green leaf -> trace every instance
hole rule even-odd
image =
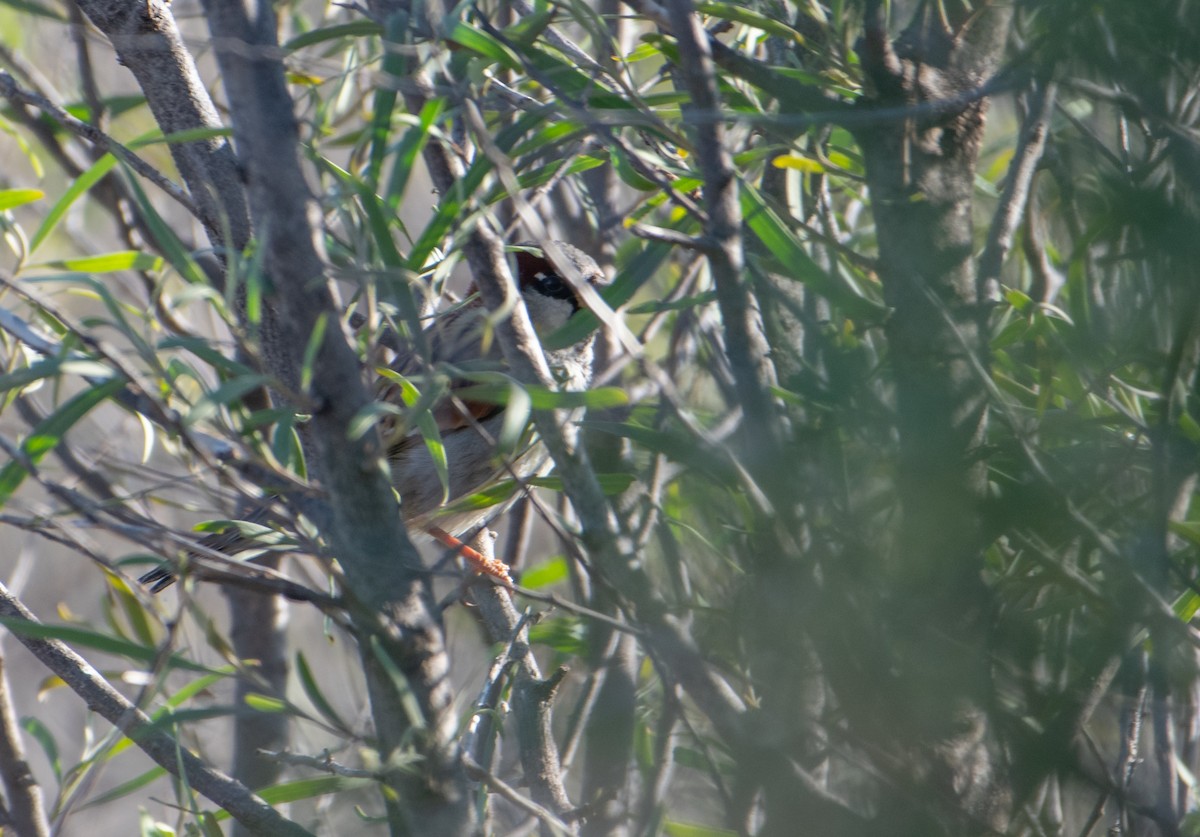
[[[9,210],[41,199],[46,196],[42,190],[27,188],[0,190],[0,211]]]
[[[87,192],[116,166],[117,160],[110,152],[101,157],[87,170],[78,177],[51,208],[42,223],[31,239],[29,245],[29,254],[35,252],[38,248],[54,230],[67,211],[79,197]]]
[[[828,299],[849,316],[860,319],[879,320],[885,315],[886,307],[864,297],[838,273],[830,274],[817,265],[792,232],[749,184],[743,183],[740,192],[740,199],[745,222],[773,257],[772,269],[798,280]]]
[[[32,268],[49,267],[87,273],[105,273],[126,270],[135,270],[144,271],[161,269],[164,262],[162,258],[151,254],[138,251],[121,251],[107,254],[73,259],[52,261],[28,266]]]
[[[593,420],[587,420],[580,423],[582,427],[627,438],[645,449],[662,454],[670,460],[684,464],[725,484],[734,484],[738,478],[723,456],[715,456],[702,450],[691,437],[681,432],[648,428],[632,422],[613,422]]]
[[[780,21],[766,16],[741,5],[719,2],[700,2],[695,5],[698,12],[719,18],[748,25],[767,33],[795,43],[803,43],[804,39],[799,32]]]
[[[287,702],[274,697],[258,693],[247,693],[243,698],[246,705],[259,712],[268,713],[284,713],[289,712],[291,708]]]
[[[215,389],[204,394],[184,417],[184,425],[190,427],[209,418],[217,412],[221,406],[231,405],[248,393],[268,383],[271,379],[266,375],[250,374],[224,381]]]
[[[492,36],[459,20],[446,36],[446,39],[490,59],[508,69],[522,71],[522,63],[519,57],[510,49]]]
[[[425,445],[434,464],[442,490],[441,504],[449,500],[449,469],[445,446],[436,419],[430,409],[435,399],[441,396],[441,387],[432,387],[433,397],[422,398],[421,394],[412,383],[403,376],[391,369],[380,368],[381,375],[396,384],[400,388],[402,401],[409,410],[406,418],[416,423]]]
[[[42,721],[34,717],[23,717],[20,722],[23,729],[39,743],[57,780],[61,783],[62,779],[62,766],[56,741],[51,731]]]
[[[366,183],[372,193],[376,193],[382,176],[383,164],[390,136],[390,129],[397,93],[394,85],[384,84],[377,87],[374,94],[371,121],[369,128],[371,138]],[[404,76],[407,62],[405,54],[400,49],[385,49],[381,67],[384,78],[400,78]],[[384,41],[389,44],[404,40],[402,28],[408,23],[406,14],[397,14],[389,17],[385,24]]]
[[[610,496],[622,493],[630,487],[636,479],[636,475],[625,473],[604,473],[594,475],[603,493]],[[564,491],[564,486],[560,477],[553,475],[543,477],[533,477],[528,480],[528,484],[558,492]]]
[[[302,362],[300,382],[302,391],[308,391],[312,383],[317,356],[323,345],[326,328],[328,324],[328,315],[323,312],[318,316],[306,345]]]
[[[151,645],[143,645],[75,625],[53,625],[15,617],[0,617],[0,625],[21,636],[38,639],[55,639],[69,644],[93,648],[98,651],[128,658],[142,663],[151,664],[159,659],[159,649]],[[169,667],[201,672],[213,672],[210,668],[193,662],[177,654],[172,654],[166,659]]]
[[[564,656],[579,656],[587,653],[586,628],[578,617],[570,616],[561,616],[545,619],[531,626],[529,630],[530,643],[544,645]]]
[[[122,798],[147,785],[167,774],[166,768],[156,766],[138,776],[124,782],[106,792],[86,801],[75,809],[81,811],[91,807],[99,806]]]
[[[156,634],[148,617],[142,600],[134,593],[129,584],[125,579],[114,574],[106,574],[109,588],[115,596],[129,624],[138,640],[147,645],[154,645],[157,640]]]
[[[27,367],[18,368],[13,371],[0,376],[0,392],[21,388],[40,380],[57,375],[61,370],[61,361],[57,358],[49,358],[35,362]]]
[[[433,127],[441,116],[446,103],[446,99],[438,97],[426,102],[417,118],[417,125],[409,128],[404,134],[394,152],[391,172],[386,191],[386,200],[393,209],[399,204],[412,172],[416,168],[420,154],[430,138]]]
[[[300,34],[286,42],[282,48],[286,53],[294,52],[299,49],[335,39],[376,36],[382,33],[381,27],[376,23],[366,20],[358,20],[353,22],[338,24],[313,30]]]
[[[55,448],[69,429],[95,407],[125,386],[124,379],[113,379],[94,386],[76,395],[36,425],[22,444],[22,449],[31,462],[36,464],[51,450]],[[5,505],[29,473],[21,463],[14,459],[0,469],[0,506]]]
[[[645,192],[656,191],[660,189],[658,184],[641,174],[632,164],[624,152],[615,147],[610,149],[610,158],[614,168],[622,182],[636,190]]]
[[[737,832],[725,829],[675,821],[666,821],[663,825],[664,833],[670,837],[736,837]]]
[[[567,580],[569,576],[569,564],[564,556],[557,556],[520,572],[520,586],[532,589],[540,589]]]
[[[0,114],[0,130],[11,138],[25,156],[35,177],[40,180],[45,176],[44,168],[35,150],[25,138],[23,132]]]
[[[152,234],[157,249],[163,253],[167,261],[187,283],[205,286],[209,284],[208,278],[174,231],[173,227],[166,222],[146,195],[137,178],[130,178],[128,182],[147,226]]]
[[[325,697],[319,687],[308,664],[303,652],[297,652],[296,659],[296,670],[302,687],[310,701],[323,717],[340,730],[349,730],[349,727]]]
[[[477,492],[460,498],[449,504],[438,512],[439,516],[448,516],[461,512],[489,508],[507,500],[516,492],[519,486],[515,480],[505,480],[489,486]]]
[[[158,349],[163,350],[182,348],[209,364],[212,368],[225,375],[232,377],[242,377],[256,374],[253,369],[226,356],[214,348],[212,344],[206,340],[199,338],[172,336],[159,341],[156,345]]]
[[[515,450],[524,434],[529,422],[532,405],[532,400],[527,390],[518,384],[514,383],[508,389],[506,408],[503,412],[501,429],[497,436],[497,449],[501,452],[510,452]]]

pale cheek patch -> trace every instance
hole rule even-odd
[[[523,295],[530,318],[539,336],[544,336],[562,327],[574,312],[574,308],[569,301],[549,297],[539,293],[525,291]]]

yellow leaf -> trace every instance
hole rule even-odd
[[[825,171],[825,167],[818,161],[810,158],[795,154],[785,154],[774,158],[771,163],[777,168],[786,168],[795,169],[803,172],[818,173]]]

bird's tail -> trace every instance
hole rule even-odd
[[[145,573],[138,579],[139,583],[149,588],[150,592],[156,594],[169,587],[178,579],[177,570],[181,564],[186,564],[189,571],[202,568],[206,560],[210,560],[215,552],[222,556],[232,557],[253,549],[260,553],[293,542],[288,537],[266,525],[269,519],[266,506],[257,508],[240,520],[224,521],[225,527],[208,534],[195,543],[195,547],[187,550],[186,557],[181,561],[169,561]]]

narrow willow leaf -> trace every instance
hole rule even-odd
[[[122,251],[112,253],[75,259],[59,260],[28,266],[32,268],[49,267],[87,273],[105,273],[126,270],[160,270],[164,263],[162,258],[151,254],[138,251]]]
[[[678,821],[667,820],[663,825],[664,834],[668,837],[737,837],[737,832],[726,829]]]
[[[282,48],[286,54],[308,46],[336,39],[375,36],[381,34],[381,27],[375,22],[363,20],[324,27],[300,34],[286,42]]]
[[[501,428],[497,438],[497,449],[501,452],[510,452],[516,449],[528,425],[532,408],[532,400],[527,390],[518,384],[514,383],[509,388]]]
[[[56,741],[51,731],[42,721],[34,717],[23,717],[20,722],[23,729],[39,743],[57,780],[61,783],[62,779],[62,766]]]
[[[399,205],[412,172],[417,165],[419,156],[429,140],[433,127],[441,116],[447,100],[439,97],[428,100],[418,115],[418,125],[409,128],[401,139],[394,152],[391,173],[384,196],[393,210]]]
[[[142,600],[133,591],[127,581],[120,576],[110,573],[106,573],[106,579],[110,589],[114,594],[137,640],[148,646],[157,645],[158,637],[147,614]]]
[[[782,22],[745,7],[745,5],[719,2],[700,2],[695,5],[698,12],[718,18],[748,25],[767,33],[795,43],[803,43],[804,39],[799,32]]]
[[[40,639],[55,639],[74,645],[79,645],[148,664],[157,661],[159,657],[159,649],[151,645],[142,645],[75,625],[54,625],[9,617],[0,617],[0,624],[18,635]],[[167,662],[170,667],[211,673],[211,668],[190,661],[178,654],[169,656]]]
[[[586,653],[588,649],[585,628],[578,617],[563,616],[545,619],[531,626],[529,630],[530,643],[544,645],[564,656],[578,656]]]
[[[22,388],[45,378],[57,375],[61,370],[61,362],[56,358],[47,358],[47,359],[35,362],[29,366],[16,369],[11,372],[0,375],[0,392]]]
[[[252,374],[225,381],[212,391],[204,394],[184,417],[184,425],[190,427],[209,418],[217,412],[220,407],[232,405],[243,396],[267,383],[271,380],[268,376]]]
[[[289,712],[290,707],[287,702],[274,697],[258,693],[247,693],[243,699],[246,705],[259,712],[270,713],[284,713]]]
[[[34,465],[58,445],[68,430],[95,407],[124,387],[124,380],[113,379],[97,385],[76,395],[36,425],[22,444],[22,450]],[[15,459],[7,463],[0,471],[0,506],[5,505],[29,473],[21,463]]]
[[[12,189],[0,190],[0,211],[8,210],[45,198],[45,193],[41,190],[29,188]]]
[[[90,799],[75,808],[75,810],[81,811],[91,807],[99,806],[120,799],[168,774],[165,768],[156,766],[134,778],[126,781],[108,791]]]
[[[742,209],[745,222],[772,255],[775,269],[804,283],[839,307],[846,314],[854,318],[878,320],[886,313],[884,306],[860,295],[858,291],[837,273],[828,273],[816,264],[793,233],[764,201],[754,188],[743,182],[740,192]]]
[[[118,160],[109,152],[104,155],[76,179],[50,209],[39,228],[35,232],[29,243],[29,254],[35,252],[57,226],[68,210],[80,196],[87,192],[116,166]]]
[[[323,344],[326,328],[328,324],[328,317],[327,313],[321,313],[317,319],[305,348],[302,364],[300,382],[302,391],[308,391],[311,386],[318,354]]]
[[[144,219],[153,236],[157,249],[163,253],[167,261],[183,280],[191,284],[206,286],[209,284],[208,278],[174,231],[173,227],[164,220],[147,196],[137,178],[133,177],[128,181]]]
[[[487,58],[510,70],[522,70],[522,64],[518,56],[510,49],[491,35],[486,33],[459,20],[446,36],[446,39]]]
[[[633,474],[623,473],[603,473],[594,475],[601,489],[606,495],[615,495],[624,492],[632,485],[636,478]],[[560,492],[564,490],[564,486],[560,477],[552,476],[530,478],[528,482],[530,485]]]
[[[349,730],[348,726],[325,697],[315,679],[303,652],[298,652],[296,656],[296,671],[303,689],[312,704],[324,718],[340,730]]]
[[[521,572],[520,577],[520,586],[532,589],[540,589],[566,580],[569,576],[569,565],[564,556],[557,556],[549,560],[542,562]]]

